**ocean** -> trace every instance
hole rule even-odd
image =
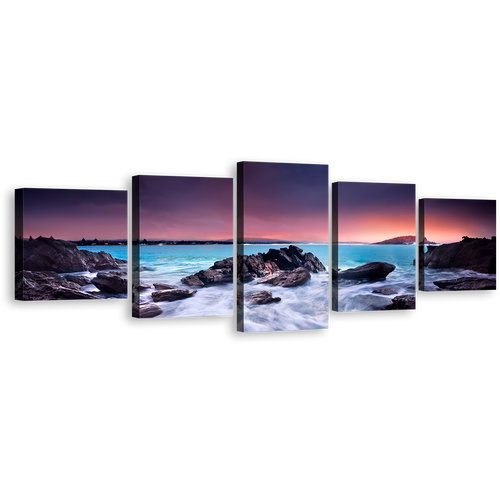
[[[306,284],[298,287],[290,288],[277,287],[271,285],[257,284],[259,278],[244,285],[244,294],[261,290],[268,290],[276,297],[281,297],[281,302],[262,305],[249,305],[246,300],[243,307],[244,321],[244,331],[251,331],[301,330],[324,329],[328,328],[329,315],[328,298],[329,280],[328,273],[312,274],[311,279]],[[329,245],[305,244],[296,243],[295,245],[307,252],[313,253],[325,266],[328,271],[329,261]],[[244,255],[260,253],[265,253],[271,248],[280,248],[290,246],[283,244],[264,245],[260,244],[244,244]]]
[[[362,282],[351,280],[339,280],[339,311],[357,311],[376,310],[389,304],[396,295],[415,294],[416,278],[416,269],[413,262],[416,257],[416,245],[382,245],[340,244],[338,248],[339,256],[338,269],[343,270],[360,266],[372,262],[385,262],[395,265],[396,269],[388,275],[385,280],[366,282]],[[385,287],[394,288],[394,293],[389,295],[374,294],[372,290]]]
[[[140,245],[140,282],[147,284],[162,283],[185,288],[190,288],[181,283],[181,278],[209,268],[217,261],[233,256],[233,245]],[[155,303],[164,311],[158,317],[189,317],[212,316],[225,316],[233,314],[233,285],[228,283],[209,287],[197,288],[196,294],[189,298],[172,302],[159,302]],[[152,302],[151,294],[156,289],[150,288],[140,292],[140,302]]]

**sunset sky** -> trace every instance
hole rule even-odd
[[[339,242],[358,242],[373,243],[399,236],[415,235],[415,184],[404,184],[361,182],[339,182],[338,217]]]
[[[233,178],[203,177],[157,176],[140,176],[140,239],[189,240],[225,240],[233,238]]]
[[[424,227],[425,237],[430,241],[438,243],[447,243],[461,241],[463,236],[474,237],[489,237],[496,236],[496,200],[448,199],[437,199],[425,198],[424,203]]]
[[[48,237],[52,236],[56,239],[77,240],[84,239],[127,239],[127,190],[93,190],[71,189],[24,189],[23,214],[23,238],[43,236]]]
[[[323,165],[244,162],[243,186],[244,192],[244,235],[246,242],[257,238],[298,242],[328,243],[328,165]]]

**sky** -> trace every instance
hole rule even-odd
[[[247,242],[259,238],[297,242],[328,243],[328,165],[321,165],[244,162],[243,186],[244,194],[244,237]]]
[[[177,241],[182,240],[233,240],[233,178],[205,177],[158,176],[140,176],[140,239],[156,239]]]
[[[424,229],[425,237],[430,241],[438,243],[448,243],[460,241],[463,236],[474,237],[489,237],[496,236],[496,200],[448,199],[434,199],[426,198],[424,204]]]
[[[339,242],[355,242],[374,243],[400,236],[415,235],[415,208],[416,204],[414,184],[377,183],[367,182],[339,182],[338,217]]]
[[[43,236],[48,237],[52,236],[56,239],[74,240],[87,239],[106,239],[110,240],[127,238],[127,190],[94,190],[72,189],[34,189],[28,188],[24,190],[23,205],[23,238]]]

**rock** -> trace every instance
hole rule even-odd
[[[388,287],[386,288],[381,288],[375,289],[371,292],[373,293],[385,295],[393,295],[398,293],[398,290],[395,288]]]
[[[357,267],[338,272],[338,279],[361,279],[372,280],[383,279],[390,273],[396,269],[396,266],[385,262],[373,262]]]
[[[67,273],[108,269],[118,269],[124,265],[124,261],[114,258],[109,254],[105,252],[99,252],[97,253],[78,249],[76,243],[63,240],[56,240],[49,238],[40,237],[35,240],[22,242],[22,244],[16,246],[16,252],[20,253],[16,258],[16,262],[22,257],[22,262],[23,270],[34,271],[52,271],[60,273]]]
[[[293,287],[300,286],[304,284],[311,278],[311,274],[309,272],[306,268],[301,267],[292,271],[282,271],[259,280],[259,284],[266,284],[285,287]]]
[[[107,294],[127,294],[127,279],[120,275],[116,273],[105,273],[99,272],[92,282],[99,290]]]
[[[427,251],[423,257],[423,266],[431,268],[457,268],[473,270],[480,273],[496,274],[496,241],[492,239],[473,239],[467,238],[460,242],[445,244],[438,246],[428,246]]]
[[[407,310],[416,308],[415,295],[407,294],[409,295],[401,295],[394,297],[389,305],[384,309],[389,310]]]
[[[166,301],[170,302],[188,298],[192,296],[196,293],[196,290],[178,289],[173,289],[169,290],[164,290],[152,293],[152,298],[154,302]]]
[[[496,290],[496,279],[491,278],[473,277],[464,277],[456,279],[436,281],[433,283],[441,289],[450,290]]]
[[[43,300],[64,300],[87,299],[95,299],[96,297],[90,293],[84,292],[80,290],[81,286],[76,283],[68,281],[52,272],[43,272],[21,271],[16,273],[15,280],[15,298],[18,300],[34,301]]]
[[[147,290],[148,289],[152,286],[141,282],[138,283],[133,283],[132,286],[134,290],[139,291]]]
[[[65,280],[76,283],[81,286],[91,284],[91,278],[87,276],[81,275],[77,275],[67,274],[63,276]]]
[[[361,294],[356,296],[349,299],[347,306],[346,311],[374,311],[383,310],[391,302],[388,298],[381,296],[370,294]]]
[[[177,288],[174,286],[162,283],[154,283],[153,286],[156,290],[169,290]]]
[[[133,317],[140,318],[152,318],[157,316],[162,313],[162,309],[158,305],[150,303],[142,303],[140,304],[134,303],[132,307],[132,313]]]
[[[273,297],[270,291],[258,291],[256,292],[251,292],[246,295],[247,300],[252,304],[256,305],[260,305],[278,302],[282,301],[280,297]]]
[[[323,272],[327,270],[320,261],[311,253],[304,253],[302,249],[291,244],[288,248],[275,249],[271,249],[266,253],[262,253],[242,256],[238,254],[237,265],[238,280],[243,283],[252,282],[255,278],[259,278],[277,274],[281,271],[293,271],[299,268],[304,268],[308,271],[314,273]],[[181,282],[186,285],[196,287],[207,286],[233,282],[233,258],[231,257],[220,261],[215,262],[213,266],[206,270],[201,271],[190,276],[182,278]]]

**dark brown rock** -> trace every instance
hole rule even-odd
[[[105,273],[99,272],[96,277],[92,280],[92,284],[100,290],[105,293],[110,294],[127,294],[127,279],[120,275],[116,273]]]
[[[262,305],[272,303],[280,302],[282,298],[272,296],[271,292],[267,291],[259,291],[255,292],[247,293],[246,298],[251,304],[258,305]]]
[[[91,278],[87,276],[81,275],[77,275],[67,274],[63,276],[65,280],[75,283],[81,286],[91,284]]]
[[[387,311],[417,311],[417,297],[414,295],[398,295],[393,298],[391,303],[384,309]]]
[[[152,318],[157,316],[162,313],[162,309],[158,305],[150,303],[142,303],[140,304],[134,303],[132,307],[132,313],[133,317],[140,318]]]
[[[266,284],[285,287],[295,287],[303,285],[311,278],[311,273],[305,268],[301,267],[291,271],[281,271],[277,273],[264,278],[259,281],[259,284]]]
[[[454,291],[457,290],[496,290],[496,279],[491,278],[473,277],[464,277],[459,279],[445,280],[435,281],[434,284],[440,288],[446,290]]]
[[[396,266],[385,262],[373,262],[357,267],[338,272],[338,279],[353,279],[372,280],[383,279],[390,273],[396,269]]]
[[[152,298],[154,302],[166,301],[170,302],[188,298],[192,296],[196,293],[196,290],[178,289],[173,289],[169,290],[164,290],[152,293]]]
[[[456,268],[473,270],[480,273],[496,274],[496,241],[492,239],[475,239],[465,238],[460,242],[445,244],[438,246],[428,246],[423,258],[424,267],[435,268]]]

